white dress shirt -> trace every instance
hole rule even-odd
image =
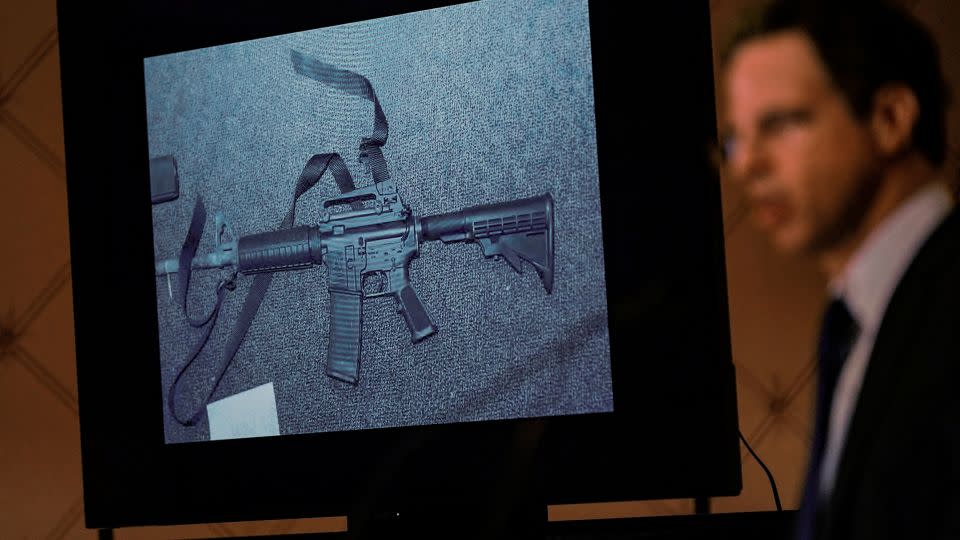
[[[833,297],[842,297],[859,328],[859,332],[839,375],[830,411],[829,430],[820,471],[820,496],[825,499],[832,493],[835,476],[853,414],[878,330],[891,296],[907,268],[924,242],[950,211],[953,205],[951,194],[943,182],[932,182],[917,191],[879,225],[867,238],[853,256],[841,275],[831,282],[829,287]]]

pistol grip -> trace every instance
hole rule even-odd
[[[394,294],[400,310],[411,333],[411,340],[415,343],[425,338],[434,333],[436,329],[425,309],[413,288],[407,283],[400,287]]]
[[[331,377],[354,385],[358,383],[361,339],[362,297],[360,292],[354,292],[338,290],[330,290],[331,308],[330,335],[327,360],[326,374]]]

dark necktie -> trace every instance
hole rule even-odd
[[[820,501],[820,484],[821,468],[827,439],[833,396],[839,374],[851,348],[858,330],[857,325],[842,299],[834,298],[825,311],[822,322],[818,352],[818,382],[815,424],[809,465],[803,497],[797,517],[797,540],[811,540],[816,537],[818,511],[823,501]]]

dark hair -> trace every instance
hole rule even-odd
[[[834,84],[845,97],[857,117],[863,120],[870,111],[876,90],[891,83],[903,83],[915,93],[919,106],[919,115],[912,134],[913,146],[935,166],[943,165],[946,155],[946,109],[949,99],[947,86],[941,71],[938,47],[928,30],[899,4],[881,0],[777,0],[747,15],[721,54],[721,65],[726,65],[737,49],[747,41],[783,31],[796,30],[808,36],[813,43]]]

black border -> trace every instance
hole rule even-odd
[[[86,523],[91,528],[341,515],[380,509],[480,502],[507,495],[532,497],[550,504],[683,497],[736,495],[741,487],[736,401],[727,311],[719,182],[705,151],[716,136],[708,1],[648,4],[637,14],[605,2],[591,2],[591,29],[616,413],[607,414],[170,445],[164,445],[158,362],[155,292],[153,262],[148,189],[148,161],[142,59],[153,55],[246,40],[447,5],[437,1],[341,3],[309,7],[282,0],[267,3],[181,0],[151,7],[94,5],[60,0],[58,10]],[[644,343],[635,342],[637,326],[645,329]]]

